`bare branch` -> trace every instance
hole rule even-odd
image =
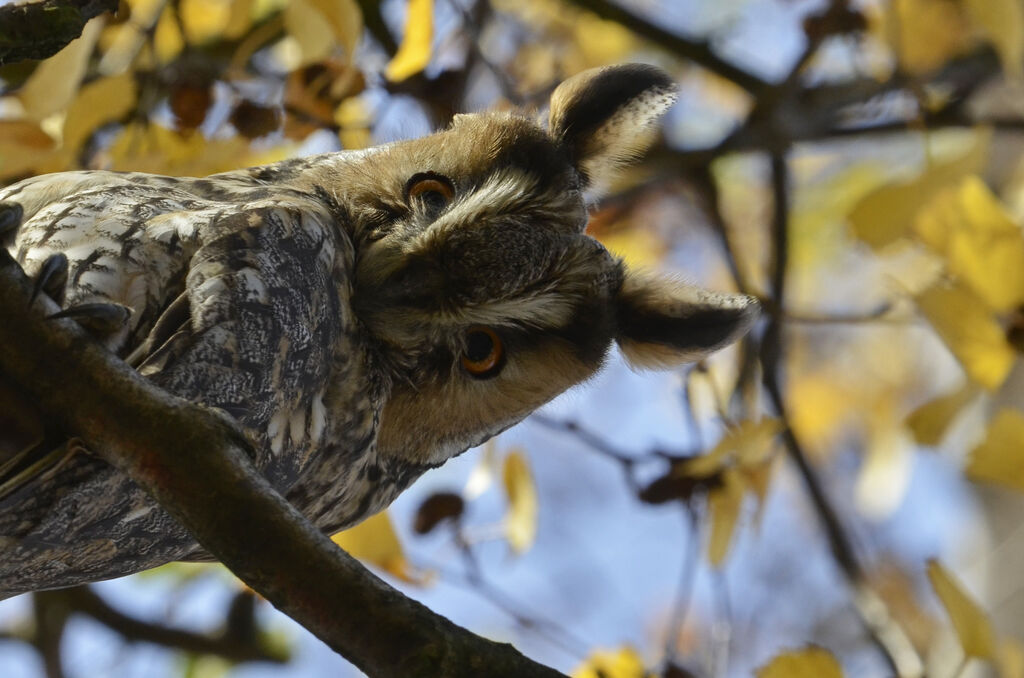
[[[484,640],[395,591],[338,548],[274,490],[249,462],[249,444],[231,420],[160,390],[95,342],[71,320],[47,321],[43,315],[58,310],[51,301],[41,299],[30,309],[31,283],[5,250],[0,253],[0,344],[0,371],[24,388],[49,415],[145,488],[210,551],[250,586],[368,674],[382,678],[404,678],[448,676],[521,676],[556,677],[559,673],[528,660],[509,645]]]
[[[81,586],[54,592],[50,595],[62,595],[71,612],[85,614],[100,622],[130,641],[152,643],[196,654],[216,655],[235,662],[262,661],[284,664],[288,659],[287,654],[261,646],[255,637],[249,642],[245,642],[226,633],[221,636],[211,636],[151,623],[129,616],[113,608],[89,587]]]
[[[872,639],[896,676],[901,678],[923,676],[923,664],[905,633],[888,612],[886,605],[871,589],[849,537],[829,499],[816,472],[790,426],[779,381],[782,353],[782,335],[789,239],[788,219],[789,211],[789,174],[785,154],[771,153],[771,178],[774,201],[773,230],[772,299],[771,316],[763,338],[761,353],[764,385],[777,415],[787,425],[781,434],[788,454],[798,470],[824,529],[833,556],[853,592],[854,604]]]
[[[34,633],[31,643],[39,653],[42,660],[46,678],[64,678],[65,674],[62,667],[60,647],[67,621],[68,615],[66,607],[60,599],[59,595],[52,592],[42,592],[33,596],[33,613],[35,625]]]
[[[618,5],[608,0],[570,0],[573,4],[590,11],[605,19],[616,22],[678,56],[688,60],[725,79],[730,81],[755,96],[772,86],[757,76],[719,57],[711,48],[707,42],[689,39],[667,31]]]
[[[379,0],[356,0],[362,12],[364,24],[374,38],[384,49],[390,55],[394,55],[398,49],[398,44],[384,21]]]

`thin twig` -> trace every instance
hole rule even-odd
[[[602,437],[588,430],[572,420],[557,420],[542,413],[535,412],[530,416],[530,420],[552,430],[561,431],[573,435],[591,449],[627,468],[631,467],[640,461],[636,455],[632,455],[616,448],[610,444]]]
[[[846,324],[852,325],[863,324],[889,324],[906,325],[921,322],[920,315],[889,315],[894,307],[889,303],[885,303],[874,310],[864,313],[823,313],[819,314],[794,312],[784,310],[780,311],[783,321],[789,323],[806,324],[810,325],[819,324],[823,325]]]
[[[721,197],[717,182],[711,171],[710,163],[695,168],[689,174],[690,181],[702,197],[701,206],[715,234],[719,239],[726,263],[739,291],[747,294],[751,293],[751,287],[739,267],[739,263],[731,243],[726,223],[721,208]]]
[[[854,603],[874,642],[894,673],[899,677],[921,676],[923,665],[908,637],[891,616],[884,602],[868,586],[866,577],[852,544],[813,467],[792,430],[779,383],[782,353],[782,333],[789,240],[788,218],[789,210],[789,173],[784,153],[772,153],[771,158],[771,180],[774,199],[773,224],[772,312],[763,340],[761,353],[765,389],[778,416],[786,425],[782,437],[789,457],[797,468],[823,527],[832,553],[853,592]]]
[[[519,603],[489,582],[485,576],[470,542],[464,539],[461,531],[456,528],[456,542],[465,566],[465,571],[461,575],[437,566],[428,568],[441,572],[444,579],[454,585],[458,585],[474,592],[509,616],[517,626],[535,633],[577,660],[585,658],[593,644],[585,641],[553,620],[537,618],[522,611]]]
[[[688,520],[689,538],[685,551],[675,599],[666,637],[662,673],[675,663],[677,656],[677,645],[690,609],[696,578],[700,549],[700,524],[697,513],[692,507],[686,506],[684,510],[684,516]]]
[[[364,24],[376,41],[382,46],[390,57],[398,51],[398,44],[384,21],[379,0],[355,0],[361,10]]]
[[[689,39],[667,31],[660,27],[608,0],[568,0],[577,6],[590,11],[607,20],[614,21],[678,56],[688,60],[717,75],[735,84],[755,96],[767,89],[772,85],[757,76],[719,57],[705,41]]]
[[[508,101],[517,106],[523,106],[526,102],[525,98],[519,93],[506,71],[493,62],[483,51],[480,42],[481,25],[492,10],[489,2],[481,0],[475,4],[476,16],[464,7],[459,0],[449,0],[449,4],[460,15],[465,31],[469,50],[476,61],[481,64],[491,73],[501,90],[502,94]]]

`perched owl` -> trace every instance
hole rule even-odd
[[[757,316],[757,302],[748,296],[719,294],[632,272],[584,232],[588,205],[618,168],[649,144],[657,120],[675,99],[675,85],[663,71],[644,65],[626,65],[588,71],[565,82],[552,93],[547,127],[522,114],[494,113],[458,115],[448,129],[431,136],[355,152],[332,153],[197,179],[91,171],[43,175],[0,190],[0,201],[23,210],[19,227],[7,212],[3,243],[45,291],[107,346],[162,389],[230,414],[253,441],[259,471],[321,529],[331,534],[383,509],[420,474],[520,421],[534,409],[598,371],[613,340],[635,367],[671,366],[703,356],[740,336]],[[175,560],[209,559],[193,538],[126,476],[73,443],[73,431],[45,431],[42,442],[0,456],[0,597],[124,575]]]

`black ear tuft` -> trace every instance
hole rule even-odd
[[[671,368],[683,363],[696,361],[736,340],[746,333],[759,315],[759,303],[751,296],[710,292],[682,282],[665,279],[650,278],[627,272],[616,300],[618,324],[617,342],[631,365],[644,368]]]
[[[563,82],[552,94],[549,118],[549,132],[563,147],[571,162],[578,170],[586,188],[595,193],[601,191],[621,166],[633,160],[646,149],[653,138],[654,125],[676,99],[677,87],[668,74],[658,68],[643,64],[627,64],[585,71]]]

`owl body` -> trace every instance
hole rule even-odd
[[[722,295],[629,272],[597,242],[583,234],[589,197],[615,169],[646,144],[653,124],[674,98],[674,87],[665,74],[649,66],[626,66],[587,72],[561,85],[553,96],[548,129],[526,116],[505,113],[457,116],[449,129],[429,137],[358,152],[327,154],[197,179],[87,171],[41,176],[0,190],[0,202],[21,204],[24,220],[7,248],[31,275],[40,275],[55,253],[67,257],[67,283],[58,300],[70,310],[92,304],[119,305],[131,315],[98,338],[143,375],[171,393],[219,410],[236,419],[251,441],[256,467],[317,526],[331,534],[385,507],[421,473],[521,420],[535,408],[598,370],[612,341],[637,365],[667,365],[697,358],[739,336],[756,317],[756,301],[740,295]],[[208,558],[187,532],[130,480],[96,455],[82,450],[0,497],[0,597],[127,574],[172,560]],[[41,452],[75,435],[49,428]]]

